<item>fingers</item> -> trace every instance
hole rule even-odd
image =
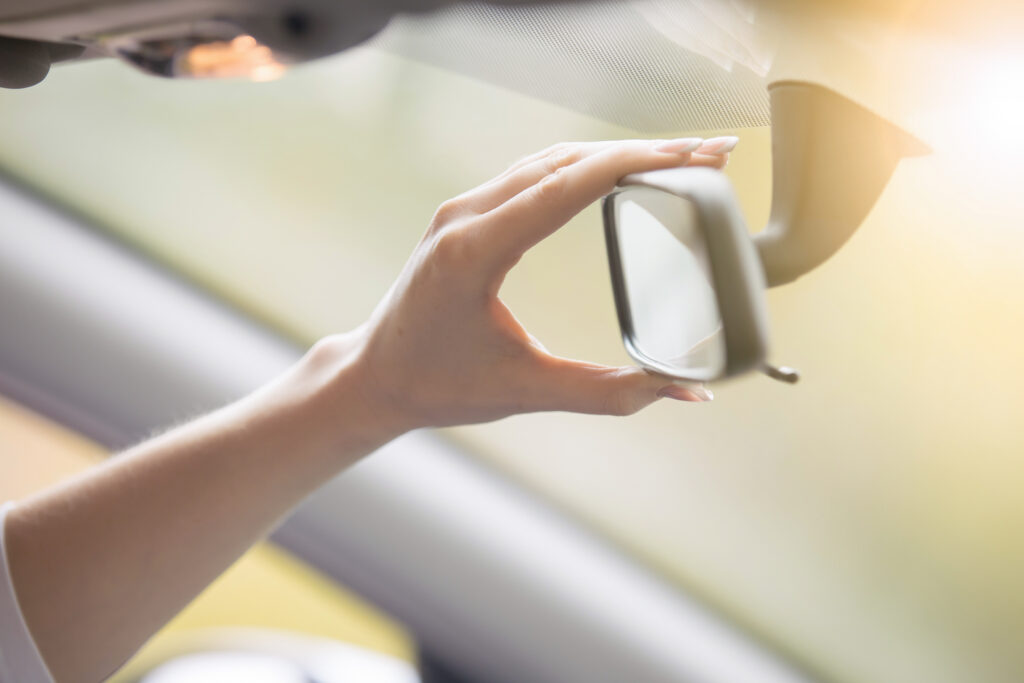
[[[627,141],[604,148],[545,175],[484,216],[485,220],[479,227],[481,240],[498,264],[513,265],[526,250],[558,229],[581,210],[609,192],[623,176],[633,173],[674,167],[679,165],[679,152],[658,150],[662,145],[644,141]]]
[[[512,164],[507,170],[498,177],[502,177],[514,172],[527,165],[539,159],[558,152],[563,149],[582,144],[595,144],[588,142],[560,142],[542,150],[526,156]]]
[[[732,151],[738,143],[739,138],[735,136],[720,136],[722,137],[711,138],[707,139],[697,151],[699,154],[710,155],[717,155],[726,154]]]
[[[547,176],[617,144],[622,141],[600,141],[556,145],[543,154],[534,156],[524,163],[517,164],[514,168],[491,181],[463,195],[463,199],[478,213],[485,213],[499,206],[524,190],[534,185]],[[660,152],[676,154],[676,165],[686,165],[690,158],[690,153],[698,149],[705,141],[700,138],[685,138],[671,141],[635,141],[658,147]],[[701,165],[712,165],[710,160],[716,158],[710,153]]]
[[[479,271],[497,285],[526,249],[556,230],[586,205],[610,191],[619,178],[632,172],[668,168],[685,165],[721,168],[727,163],[729,153],[739,140],[734,135],[704,140],[700,138],[562,143],[522,159],[498,177],[443,204],[428,229],[428,234],[433,234],[458,217],[485,216],[484,225],[476,225],[463,236],[477,245]],[[542,199],[561,193],[561,187],[567,185],[574,189],[563,206]]]
[[[613,367],[548,356],[545,363],[543,388],[545,393],[543,409],[607,415],[631,415],[662,397],[691,402],[711,401],[712,395],[699,384],[683,384],[636,367]]]
[[[705,140],[701,146],[691,156],[688,166],[701,166],[722,169],[728,162],[729,154],[737,145],[739,138],[735,136],[723,136]]]
[[[464,198],[475,211],[482,214],[495,208],[525,189],[535,184],[547,175],[555,172],[615,143],[608,141],[603,142],[571,143],[553,146],[544,152],[534,155],[516,164],[501,175],[465,194]]]
[[[486,213],[557,170],[621,142],[611,141],[561,143],[526,157],[492,180],[466,193],[461,197],[470,209],[478,213]],[[641,141],[656,147],[659,151],[679,154],[678,165],[703,166],[722,169],[727,162],[729,153],[739,141],[736,136],[723,136],[706,140],[696,137],[683,138],[672,140],[657,140]]]

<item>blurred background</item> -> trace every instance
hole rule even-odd
[[[769,292],[774,360],[799,367],[804,379],[792,388],[753,375],[714,387],[716,400],[706,406],[663,402],[627,419],[541,413],[443,432],[486,464],[607,537],[641,563],[701,598],[823,680],[850,683],[1018,681],[1024,677],[1024,388],[1024,56],[1010,3],[989,3],[975,12],[922,9],[870,25],[876,62],[854,79],[842,68],[825,84],[852,95],[929,143],[934,154],[903,162],[866,223],[834,259],[797,282]],[[147,77],[111,60],[63,66],[29,91],[0,91],[0,164],[5,172],[90,218],[103,231],[302,345],[361,323],[390,285],[440,202],[492,177],[516,159],[560,140],[735,134],[741,138],[727,169],[753,232],[765,223],[770,205],[770,135],[767,126],[720,129],[669,128],[639,131],[475,77],[422,62],[372,44],[295,69],[275,82],[170,82]],[[415,647],[400,627],[275,548],[258,547],[168,628],[262,624],[334,637],[409,659]],[[523,258],[500,294],[524,323],[553,353],[607,363],[628,363],[619,338],[598,213],[594,206]],[[0,452],[18,463],[0,486],[0,498],[16,497],[100,457],[98,449],[10,403],[0,404]],[[773,66],[781,77],[822,66],[807,58]],[[268,600],[257,610],[243,597],[254,590]]]

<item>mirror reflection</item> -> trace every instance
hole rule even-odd
[[[722,322],[716,296],[705,236],[696,207],[688,199],[650,188],[638,187],[625,189],[615,197],[615,222],[625,299],[629,309],[632,343],[638,353],[679,375],[696,379],[711,379],[722,375],[726,368],[726,350]]]

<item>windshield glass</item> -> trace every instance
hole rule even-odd
[[[794,388],[751,375],[716,387],[711,405],[658,404],[629,419],[543,413],[446,431],[447,436],[607,535],[644,563],[700,596],[828,680],[856,683],[1011,681],[1024,669],[1019,637],[1024,621],[1024,479],[1021,387],[1024,383],[1024,250],[1020,79],[993,77],[1024,62],[925,41],[907,52],[907,74],[940,74],[930,90],[910,79],[899,121],[934,146],[934,155],[904,162],[864,226],[831,262],[793,284],[769,292],[774,360],[798,366],[805,378]],[[0,93],[0,165],[228,301],[302,343],[360,324],[388,288],[440,202],[500,173],[512,160],[561,140],[637,137],[636,132],[479,80],[368,47],[297,69],[277,82],[170,82],[146,77],[112,61],[58,67],[40,87]],[[554,353],[601,362],[628,363],[617,327],[598,212],[594,206],[523,258],[501,293],[520,319]],[[727,170],[754,230],[767,219],[770,197],[770,139],[767,127],[718,131],[676,130],[666,134],[738,134],[741,139]]]

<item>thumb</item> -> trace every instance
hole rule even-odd
[[[620,415],[631,415],[662,397],[691,402],[710,401],[713,395],[698,382],[682,382],[633,366],[615,367],[555,357],[551,356],[550,366],[545,374],[547,403],[552,405],[547,409],[593,414]]]

